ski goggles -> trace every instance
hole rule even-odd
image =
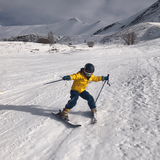
[[[88,77],[92,75],[94,73],[89,72],[85,70],[84,70],[86,75],[88,76]]]

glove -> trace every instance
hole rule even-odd
[[[102,81],[107,80],[108,80],[108,76],[102,76]]]
[[[61,79],[66,80],[71,80],[71,77],[69,76],[65,76]]]

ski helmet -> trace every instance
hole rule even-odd
[[[87,63],[84,68],[86,72],[93,73],[95,69],[93,64],[89,63]]]

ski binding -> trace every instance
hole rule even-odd
[[[74,124],[74,123],[67,119],[62,118],[60,115],[61,110],[59,113],[52,112],[52,114],[58,118],[60,120],[64,122],[74,128],[82,126],[79,124]]]

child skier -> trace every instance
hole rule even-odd
[[[96,117],[96,114],[97,112],[93,97],[86,91],[86,87],[88,86],[89,82],[90,81],[94,81],[96,82],[101,81],[108,80],[108,76],[94,76],[93,73],[95,70],[94,65],[90,63],[87,63],[84,68],[81,68],[81,70],[75,74],[71,75],[64,76],[63,79],[64,80],[74,80],[73,84],[71,88],[70,94],[70,98],[71,98],[65,106],[65,107],[61,113],[60,112],[60,116],[64,119],[69,120],[68,116],[68,112],[75,106],[77,101],[79,97],[79,96],[84,99],[88,101],[88,104],[91,110],[94,117]]]

